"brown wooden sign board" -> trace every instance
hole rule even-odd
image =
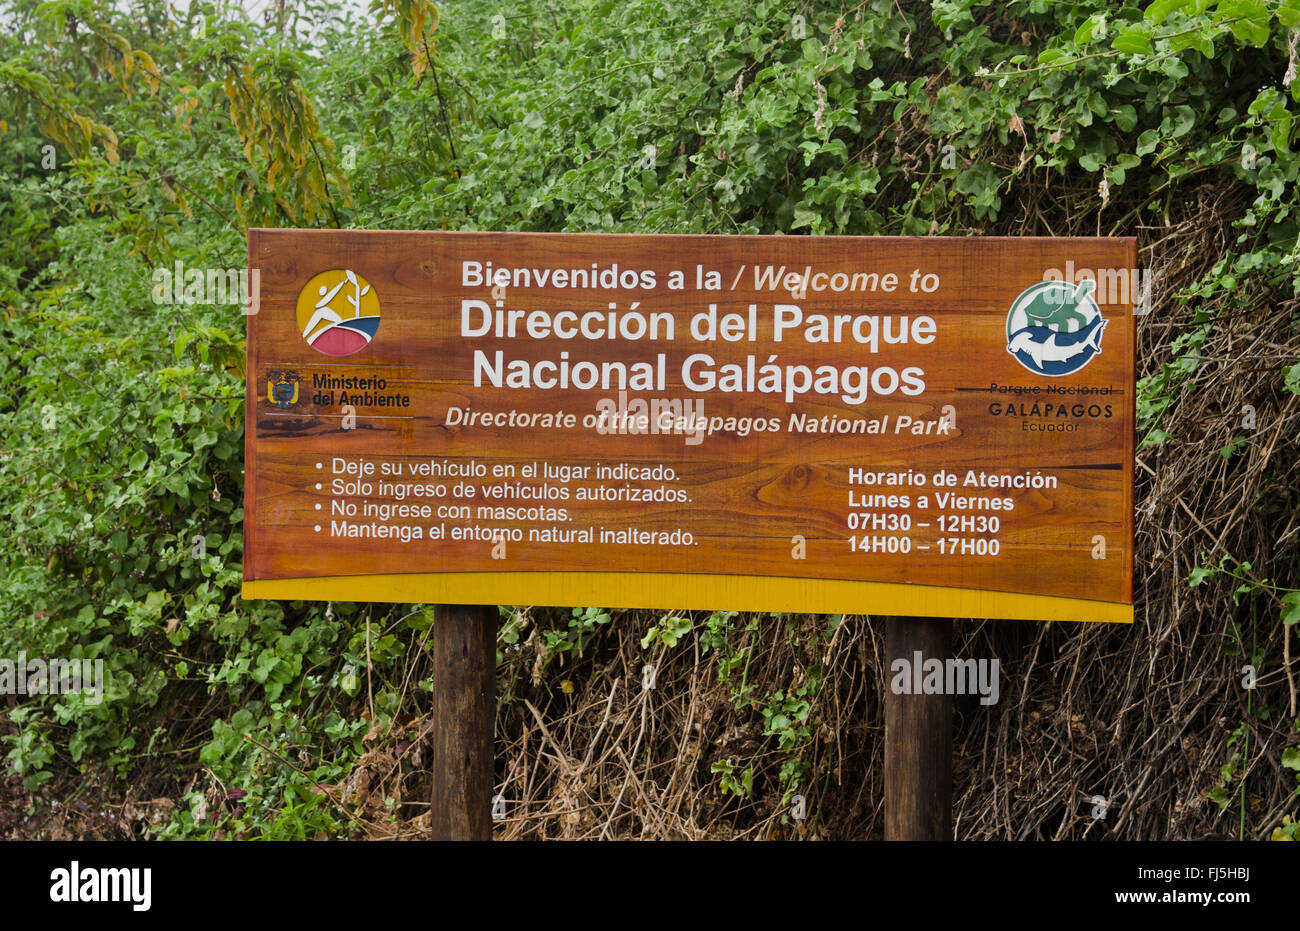
[[[254,230],[249,235],[250,278],[259,284],[257,311],[248,317],[244,597],[458,603],[512,603],[1131,621],[1136,243],[1133,239],[775,237]]]

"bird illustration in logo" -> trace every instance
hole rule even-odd
[[[316,350],[331,356],[346,356],[365,348],[375,336],[380,322],[379,301],[368,281],[351,269],[341,270],[336,269],[316,275],[302,288],[297,303],[297,320],[303,339]]]
[[[1040,282],[1023,291],[1013,304],[1007,318],[1007,351],[1026,369],[1036,374],[1057,377],[1079,371],[1100,352],[1103,333],[1108,323],[1092,295],[1096,287],[1095,280],[1086,279],[1076,285],[1058,279]]]

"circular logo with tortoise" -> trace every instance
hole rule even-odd
[[[1093,296],[1097,283],[1091,278],[1077,284],[1056,280],[1039,282],[1024,290],[1011,305],[1006,324],[1007,350],[1023,367],[1037,375],[1059,377],[1079,371],[1100,352],[1103,332],[1107,324]]]
[[[316,350],[331,356],[346,356],[365,348],[375,336],[380,322],[380,304],[375,292],[365,278],[350,270],[335,270],[322,272],[310,279],[299,294],[296,310],[297,324],[304,340]]]

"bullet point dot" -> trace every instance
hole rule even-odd
[[[315,525],[314,529],[317,533],[321,531],[321,526],[319,525]]]
[[[316,483],[315,488],[319,491],[322,487],[321,483]]]
[[[323,464],[321,462],[317,462],[315,467],[319,470],[323,468]]]
[[[315,510],[320,510],[322,506],[319,502],[315,506]]]

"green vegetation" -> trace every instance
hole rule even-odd
[[[964,713],[957,743],[982,760],[959,772],[958,809],[983,813],[987,785],[1016,762],[980,747],[1024,744],[1024,760],[1056,752],[1030,716],[1102,735],[1056,784],[1025,774],[1017,810],[958,818],[974,836],[1075,836],[1086,827],[1078,801],[1120,774],[1147,794],[1112,802],[1116,836],[1294,836],[1300,738],[1287,639],[1300,615],[1300,414],[1300,154],[1296,150],[1300,0],[1228,0],[790,3],[687,0],[530,0],[432,5],[424,0],[381,0],[369,18],[307,0],[277,22],[250,24],[224,7],[197,1],[183,20],[162,0],[10,0],[0,22],[0,654],[102,658],[110,685],[100,705],[79,695],[32,697],[0,711],[0,753],[31,802],[7,834],[146,832],[171,837],[391,836],[417,832],[430,668],[424,646],[433,618],[422,606],[242,602],[243,318],[237,302],[156,302],[157,270],[244,268],[249,226],[683,233],[1137,235],[1150,279],[1141,338],[1138,618],[1133,630],[1037,631],[1046,667],[1020,625],[973,625],[972,643],[1018,678],[1001,714]],[[502,608],[498,778],[521,816],[512,836],[754,836],[778,829],[806,836],[858,836],[874,830],[880,671],[869,628],[844,618]],[[51,798],[163,799],[108,827],[53,817]],[[572,759],[604,768],[600,785],[519,764],[539,757],[541,717]],[[808,820],[792,826],[785,812],[794,793],[808,796]],[[1260,684],[1243,692],[1237,670],[1248,650]],[[645,664],[657,669],[654,690],[640,686]],[[623,742],[592,759],[596,738]]]

